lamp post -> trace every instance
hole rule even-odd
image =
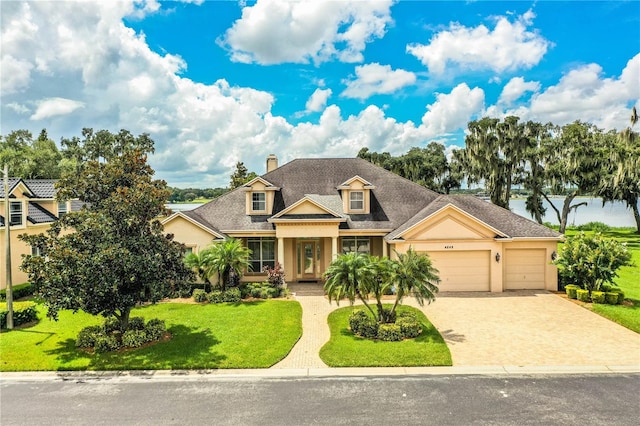
[[[10,216],[9,193],[8,170],[8,164],[5,163],[4,168],[5,217],[5,232],[6,248],[5,252],[6,262],[6,280],[7,286],[6,291],[7,315],[6,320],[8,329],[13,329],[13,296],[12,291],[11,262],[10,239]]]

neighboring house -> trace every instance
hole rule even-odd
[[[47,179],[27,180],[16,178],[9,178],[10,234],[11,257],[12,271],[12,284],[17,285],[26,282],[29,277],[19,268],[23,255],[32,254],[40,254],[38,248],[32,247],[17,238],[19,234],[37,234],[45,232],[55,220],[68,212],[79,210],[82,204],[78,201],[58,202],[55,198],[56,191],[54,187],[56,180]],[[6,279],[5,268],[6,250],[5,223],[4,186],[2,185],[0,201],[0,256],[2,264],[0,276],[0,289],[6,288]]]
[[[332,260],[342,253],[353,251],[394,258],[395,252],[404,253],[411,247],[416,251],[428,254],[439,271],[441,291],[485,291],[500,292],[511,289],[557,289],[557,269],[550,261],[556,256],[557,244],[562,238],[561,234],[513,213],[470,195],[441,195],[359,158],[313,159],[297,159],[278,168],[276,156],[268,156],[266,173],[243,186],[193,210],[175,213],[163,221],[166,232],[174,234],[176,239],[196,253],[215,241],[230,237],[240,238],[253,253],[251,260],[254,269],[244,277],[245,282],[263,280],[262,268],[279,262],[285,269],[287,282],[318,281]]]

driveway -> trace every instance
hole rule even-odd
[[[445,338],[451,352],[454,366],[555,366],[640,365],[640,335],[587,310],[557,295],[542,291],[519,291],[500,293],[440,293],[435,302],[420,308]],[[326,316],[338,307],[319,294],[304,295],[298,294],[297,298],[303,306],[303,335],[289,355],[273,368],[320,368],[325,367],[317,354],[329,337],[329,332]],[[404,304],[419,307],[414,299],[406,299]],[[340,306],[349,306],[347,302]]]

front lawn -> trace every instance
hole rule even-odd
[[[331,339],[320,349],[320,358],[331,367],[398,367],[413,366],[448,366],[452,365],[451,355],[447,346],[442,337],[420,310],[406,306],[399,306],[398,311],[414,311],[423,327],[423,333],[415,339],[409,339],[398,342],[375,341],[356,336],[350,331],[348,318],[355,307],[346,307],[335,310],[329,316],[328,321],[331,332]]]
[[[131,315],[165,320],[167,329],[173,336],[171,340],[143,348],[103,354],[90,354],[75,348],[75,338],[83,327],[102,323],[103,319],[81,312],[74,314],[69,311],[60,312],[60,319],[56,322],[46,318],[44,309],[39,305],[39,323],[31,327],[14,329],[0,334],[0,371],[85,370],[185,369],[267,368],[284,358],[301,336],[302,331],[301,318],[302,312],[300,304],[294,301],[270,300],[233,304],[210,304],[204,305],[171,303],[152,305],[134,309]]]
[[[624,291],[626,299],[624,305],[588,304],[587,306],[594,312],[638,333],[640,333],[640,235],[636,233],[634,228],[615,228],[608,231],[602,232],[603,236],[616,239],[621,242],[626,243],[632,255],[632,259],[633,265],[622,267],[619,271],[619,277],[615,279],[615,283]],[[575,235],[578,231],[567,231],[567,236]],[[588,231],[584,233],[592,233]]]

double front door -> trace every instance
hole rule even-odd
[[[319,240],[297,240],[297,276],[298,280],[317,280],[321,278],[321,273],[320,269],[321,265],[321,241]]]

